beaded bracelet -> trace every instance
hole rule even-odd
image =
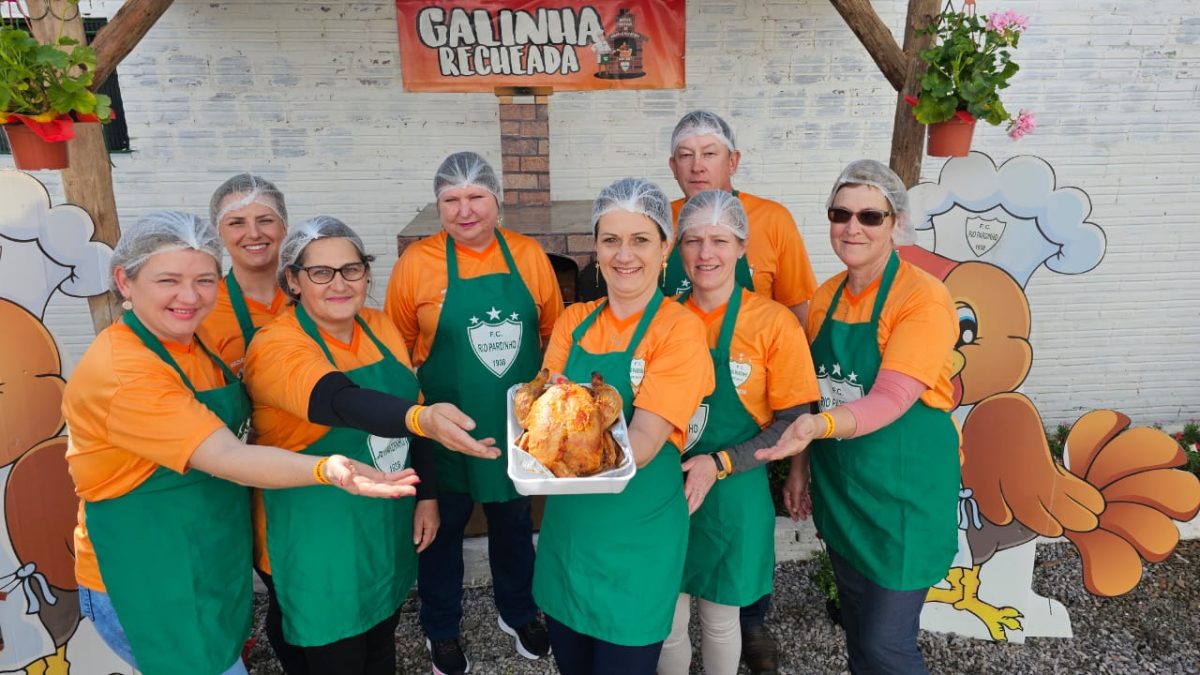
[[[419,422],[419,415],[424,406],[415,403],[409,410],[407,420],[407,425],[414,434],[421,437],[425,437],[426,435],[421,428]]]
[[[835,431],[835,422],[833,416],[828,412],[822,412],[818,415],[825,420],[827,425],[826,432],[819,438],[824,439],[832,437]]]
[[[313,466],[313,475],[318,484],[329,485],[333,483],[324,475],[324,468],[329,458],[327,457],[323,457]]]

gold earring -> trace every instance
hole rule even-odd
[[[600,268],[598,260],[593,263],[594,265],[595,283],[598,288],[600,281]]]
[[[662,281],[660,285],[666,285],[666,273],[668,265],[667,259],[668,258],[664,257],[661,267],[662,271]]]
[[[129,299],[125,299],[121,305],[124,310],[129,311],[133,310],[133,304]]]

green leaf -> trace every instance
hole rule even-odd
[[[60,71],[64,71],[68,69],[70,65],[69,58],[67,54],[53,46],[49,45],[42,45],[38,47],[36,54],[36,59],[39,64],[53,68]]]

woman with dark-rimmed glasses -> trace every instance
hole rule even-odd
[[[928,588],[945,577],[957,547],[957,497],[960,480],[957,429],[951,417],[953,356],[958,333],[956,309],[943,283],[909,263],[900,260],[893,247],[911,237],[906,187],[896,174],[878,161],[860,160],[847,165],[835,183],[827,204],[832,247],[847,269],[824,283],[814,296],[807,329],[821,397],[818,414],[800,415],[775,446],[756,453],[762,459],[794,458],[784,490],[785,503],[794,519],[805,516],[811,466],[811,507],[816,526],[827,545],[835,572],[851,673],[928,673],[916,640],[920,614]]]

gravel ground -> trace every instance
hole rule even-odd
[[[1024,645],[997,644],[950,635],[921,632],[920,641],[931,672],[980,674],[1041,673],[1102,674],[1147,673],[1200,674],[1200,540],[1182,541],[1175,553],[1160,565],[1148,566],[1140,586],[1127,596],[1113,599],[1095,598],[1082,589],[1080,559],[1070,543],[1039,546],[1033,586],[1039,594],[1060,600],[1070,612],[1076,639],[1029,638]],[[814,560],[781,564],[776,574],[776,604],[768,623],[782,646],[782,673],[795,674],[846,673],[842,632],[831,624],[824,611],[823,598],[811,580],[816,567]],[[548,660],[532,662],[515,655],[509,638],[498,630],[490,587],[466,590],[463,628],[464,646],[473,662],[472,672],[482,675],[516,675],[558,672]],[[403,607],[398,633],[399,673],[412,674],[430,672],[417,619],[416,600],[410,599]],[[258,641],[249,658],[251,674],[273,674],[281,672],[260,630],[266,597],[256,597]]]

